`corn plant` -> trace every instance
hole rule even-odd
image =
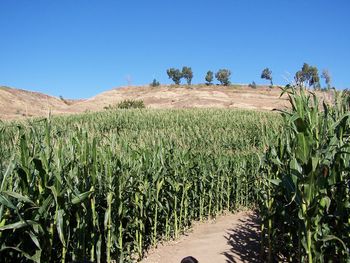
[[[131,109],[126,111],[117,109],[97,113],[0,123],[0,257],[2,262],[64,262],[81,261],[104,262],[137,262],[151,246],[157,246],[159,241],[176,238],[189,228],[194,220],[205,220],[229,211],[233,212],[243,207],[255,207],[257,200],[255,185],[259,178],[258,168],[259,162],[258,155],[263,153],[265,135],[279,129],[281,120],[277,114],[251,111],[216,110],[212,109],[164,110]]]
[[[260,205],[263,222],[262,227],[262,244],[267,262],[279,261],[298,262],[346,262],[350,260],[349,254],[350,234],[350,169],[350,146],[349,141],[350,129],[349,96],[343,93],[338,95],[334,105],[327,105],[324,101],[321,105],[316,95],[288,85],[283,91],[288,95],[291,106],[291,111],[283,112],[285,126],[282,133],[275,142],[271,142],[262,162],[261,170],[264,175],[261,181],[261,200]]]

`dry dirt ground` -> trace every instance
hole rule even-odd
[[[180,263],[183,258],[187,256],[193,256],[201,263],[218,263],[261,262],[259,258],[259,226],[256,214],[249,211],[220,216],[214,221],[196,224],[192,230],[178,240],[169,242],[158,246],[158,248],[151,250],[145,259],[142,260],[141,263]]]
[[[88,99],[73,100],[63,99],[46,95],[41,93],[5,87],[0,87],[0,120],[13,119],[38,116],[46,116],[50,113],[54,115],[61,114],[68,114],[81,113],[89,111],[102,111],[106,107],[110,105],[115,105],[124,99],[143,100],[147,108],[232,108],[262,110],[283,109],[289,105],[286,96],[280,97],[281,89],[275,87],[271,89],[265,86],[258,86],[255,90],[245,85],[235,85],[226,87],[213,85],[213,86],[198,85],[188,86],[169,86],[151,87],[147,86],[133,87],[123,87],[110,90]],[[320,97],[330,101],[331,94],[318,92]]]
[[[80,113],[88,111],[102,111],[106,106],[115,105],[119,102],[126,99],[143,100],[147,108],[234,108],[264,110],[271,110],[274,108],[285,108],[288,104],[285,97],[279,98],[281,90],[278,88],[271,89],[267,87],[260,86],[256,89],[249,88],[248,86],[232,86],[228,87],[216,86],[200,86],[197,85],[189,87],[185,86],[177,87],[173,86],[149,87],[144,86],[140,87],[130,87],[118,88],[107,91],[89,99],[73,100],[62,99],[46,95],[41,93],[5,87],[0,87],[0,119],[12,119],[37,116],[47,116],[49,113],[54,114],[67,114]]]
[[[24,90],[5,87],[0,87],[0,120],[14,119],[30,117],[43,116],[47,116],[50,112],[53,114],[69,113],[73,113],[76,111],[70,108],[75,104],[73,103],[79,102],[79,100],[75,101],[68,100],[65,102],[59,98],[54,97],[46,95],[41,93]]]

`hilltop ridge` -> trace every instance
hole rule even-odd
[[[0,119],[14,119],[26,117],[43,116],[47,116],[50,112],[54,115],[61,114],[69,114],[80,113],[88,111],[100,111],[110,105],[114,105],[121,101],[126,99],[139,100],[143,100],[147,108],[230,108],[264,110],[271,110],[275,108],[285,108],[288,104],[285,97],[280,98],[281,89],[277,88],[270,89],[268,86],[259,86],[255,89],[245,85],[219,86],[215,85],[211,86],[202,85],[184,86],[165,85],[157,87],[142,86],[134,87],[121,87],[108,90],[88,99],[71,100],[50,96],[42,93],[6,87],[0,87]]]

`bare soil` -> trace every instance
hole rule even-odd
[[[36,92],[29,91],[0,86],[0,120],[6,120],[22,118],[64,114],[72,114],[99,111],[103,111],[105,107],[116,104],[126,99],[137,100],[143,100],[146,107],[155,109],[168,108],[231,108],[269,111],[275,109],[283,110],[288,107],[289,103],[286,95],[280,97],[281,89],[275,87],[272,89],[266,86],[259,86],[255,89],[251,88],[246,85],[235,85],[226,87],[213,85],[213,86],[198,85],[188,86],[171,86],[151,87],[147,86],[115,88],[88,99],[73,100],[55,97]],[[319,97],[327,101],[331,100],[332,94],[323,92],[316,92]]]
[[[28,91],[26,90],[3,87],[0,86],[0,120],[7,120],[31,117],[46,116],[49,114],[75,113],[76,112],[73,108],[73,105],[81,100],[64,100],[44,94],[37,92]]]
[[[110,105],[115,105],[124,99],[143,100],[147,108],[231,108],[265,110],[271,110],[275,108],[285,108],[288,104],[285,97],[279,99],[280,89],[276,88],[272,89],[263,86],[253,89],[246,86],[231,86],[227,87],[217,86],[202,86],[196,85],[191,87],[183,86],[178,87],[174,86],[148,87],[144,86],[138,87],[128,87],[116,88],[102,93],[94,97],[87,99],[75,100],[63,99],[47,95],[41,93],[5,87],[0,87],[0,119],[5,120],[32,117],[62,114],[68,114],[81,113],[89,111],[102,111],[106,107]]]
[[[234,214],[230,214],[217,217],[216,220],[195,224],[191,231],[184,235],[178,240],[165,243],[150,251],[148,255],[140,263],[180,263],[183,258],[187,256],[193,256],[201,263],[219,263],[224,262],[228,263],[251,262],[261,262],[259,258],[259,240],[260,234],[259,229],[259,222],[256,214],[251,211],[247,211]]]

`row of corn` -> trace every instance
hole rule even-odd
[[[2,262],[70,262],[74,261],[109,262],[133,262],[140,259],[148,248],[155,246],[161,241],[176,238],[189,227],[194,220],[205,220],[225,212],[255,206],[260,195],[256,187],[259,177],[259,156],[263,149],[263,139],[279,129],[280,121],[278,114],[242,111],[216,110],[111,110],[106,112],[0,124],[0,258]]]
[[[287,86],[284,92],[288,95],[292,108],[282,114],[284,119],[284,125],[283,130],[276,140],[269,141],[270,146],[262,160],[260,187],[260,209],[262,220],[262,253],[266,262],[350,262],[350,111],[350,95],[348,91],[335,92],[335,97],[333,103],[320,102],[317,96],[297,87]]]

